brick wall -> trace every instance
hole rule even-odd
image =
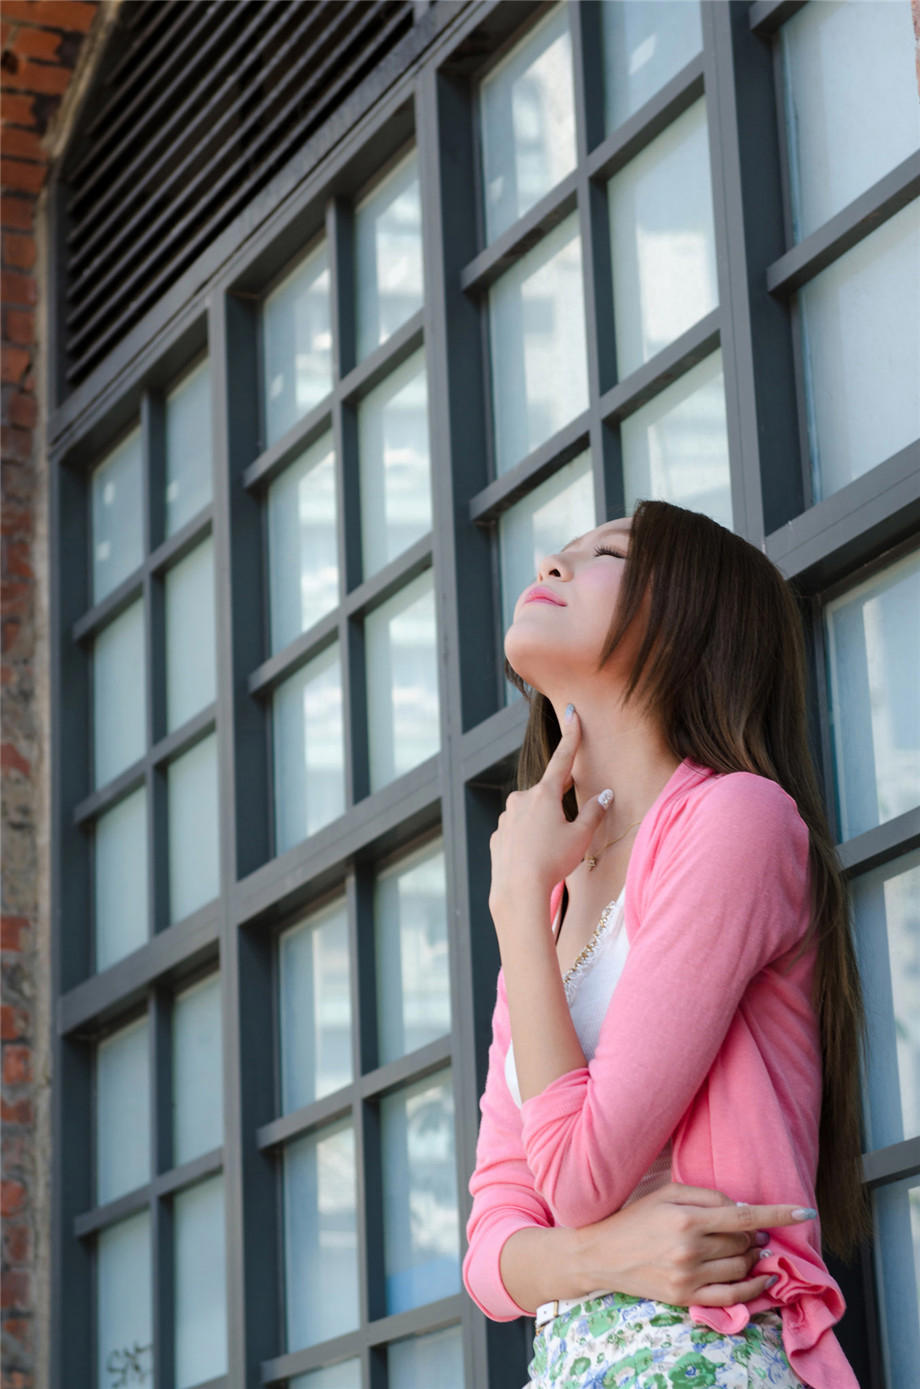
[[[55,119],[72,81],[77,58],[98,12],[95,0],[2,0],[0,15],[0,297],[2,301],[0,499],[2,530],[0,545],[0,681],[3,709],[0,772],[3,847],[2,924],[2,1005],[0,1009],[2,1164],[0,1231],[2,1238],[2,1389],[39,1389],[47,1380],[48,1202],[46,1149],[49,1132],[49,953],[43,849],[48,837],[46,726],[47,645],[43,619],[46,554],[43,525],[46,497],[38,426],[41,412],[38,315],[40,292],[36,218],[47,169]]]

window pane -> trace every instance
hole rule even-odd
[[[143,787],[123,799],[96,822],[94,847],[95,921],[95,970],[101,971],[141,946],[148,938],[147,852],[146,791]]]
[[[556,227],[494,284],[489,293],[493,409],[495,428],[495,460],[498,473],[505,472],[586,408],[588,401],[587,370],[581,248],[575,215]]]
[[[343,900],[282,934],[279,941],[282,1113],[287,1113],[320,1098],[351,1082],[353,1075],[350,986],[350,966],[347,913]]]
[[[212,454],[210,381],[210,367],[207,359],[188,374],[167,397],[165,413],[166,475],[166,535],[172,535],[203,507],[211,501],[212,491],[211,474]]]
[[[343,813],[345,807],[342,684],[338,646],[334,644],[279,685],[273,697],[274,787],[276,826],[276,852],[280,854]]]
[[[640,498],[658,498],[706,514],[728,528],[733,527],[722,355],[720,350],[690,370],[622,422],[621,430],[626,508],[631,514]]]
[[[324,1368],[291,1378],[289,1382],[290,1389],[361,1389],[361,1375],[360,1360],[349,1360],[336,1365]]]
[[[219,889],[219,821],[216,735],[210,735],[196,744],[186,753],[168,765],[169,886],[170,918],[175,923],[217,896]]]
[[[416,578],[370,614],[364,622],[367,670],[370,772],[371,790],[376,790],[437,752],[440,745],[435,606],[431,571]]]
[[[651,5],[644,0],[604,0],[601,6],[605,68],[605,100],[607,133],[611,132],[637,110],[686,65],[702,48],[699,0],[661,0]]]
[[[216,698],[214,540],[210,537],[167,571],[165,578],[167,721],[168,730],[172,731]]]
[[[219,975],[215,974],[176,995],[172,1019],[172,1040],[173,1134],[174,1162],[177,1166],[219,1146],[223,1143],[221,1004]]]
[[[615,330],[619,379],[623,378],[663,349],[718,305],[718,294],[708,142],[705,102],[698,101],[610,180],[608,200],[612,251]]]
[[[358,358],[362,358],[390,337],[395,330],[423,305],[422,233],[417,154],[413,151],[356,208],[354,224],[358,318],[357,329]]]
[[[362,400],[358,415],[363,563],[366,578],[431,529],[431,502],[429,472],[429,448],[425,354],[420,350]]]
[[[100,1232],[97,1245],[97,1283],[98,1389],[111,1389],[115,1386],[142,1384],[154,1389],[153,1340],[152,1267],[149,1211],[143,1211]]]
[[[359,1315],[356,1218],[356,1175],[354,1134],[350,1123],[341,1123],[288,1145],[284,1152],[284,1200],[287,1350],[292,1350],[340,1335],[357,1328]]]
[[[133,604],[98,633],[93,645],[94,770],[96,787],[105,784],[144,754],[146,743],[146,669],[143,601]]]
[[[453,1326],[431,1334],[396,1341],[388,1347],[388,1389],[429,1389],[436,1384],[438,1389],[464,1389],[463,1356],[460,1327]]]
[[[449,1072],[433,1080],[429,1077],[384,1098],[381,1104],[381,1136],[383,1167],[384,1245],[387,1313],[397,1313],[460,1291],[459,1256],[459,1232],[455,1162],[452,1082]]]
[[[110,592],[143,561],[142,447],[140,430],[136,429],[93,470],[92,477],[92,600],[97,603]]]
[[[809,234],[920,147],[920,123],[910,7],[905,3],[864,3],[848,1],[805,6],[780,28],[785,77],[786,119],[796,240]]]
[[[917,614],[920,609],[920,552],[899,562],[830,603],[826,612],[832,735],[834,742],[840,836],[845,841],[916,806],[920,784],[920,649],[916,640]]]
[[[263,388],[266,446],[272,444],[332,389],[332,343],[330,301],[330,275],[327,250],[324,243],[298,265],[264,301],[262,315],[263,347]]]
[[[446,918],[446,889],[443,845],[440,840],[381,872],[376,879],[374,902],[378,1020],[379,1064],[389,1062],[449,1032],[451,1015]]]
[[[227,1372],[227,1341],[225,1227],[223,1177],[219,1175],[177,1194],[174,1201],[175,1275],[175,1389],[184,1389]]]
[[[879,1304],[882,1309],[882,1338],[889,1385],[908,1385],[920,1361],[920,1179],[915,1175],[879,1188],[874,1195],[874,1212],[877,1235],[876,1261],[879,1283]]]
[[[914,201],[809,282],[799,293],[806,364],[806,394],[816,497],[827,496],[920,437],[920,201]]]
[[[150,1080],[147,1018],[143,1017],[100,1043],[96,1049],[96,1130],[97,1204],[108,1202],[148,1181],[151,1173],[150,1132]]]
[[[920,1135],[920,851],[857,878],[851,887],[857,949],[866,1007],[868,1038],[867,1073],[864,1091],[868,1150],[872,1150]]]
[[[483,183],[487,241],[495,239],[575,167],[576,155],[572,51],[566,5],[561,5],[551,12],[482,82],[480,93]]]
[[[274,480],[268,490],[269,569],[272,654],[277,652],[335,607],[338,601],[338,557],[335,455],[331,435],[325,436],[305,451]]]

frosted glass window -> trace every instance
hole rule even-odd
[[[587,407],[588,391],[581,246],[574,215],[557,226],[493,285],[489,294],[493,412],[495,433],[495,461],[498,474],[507,471]]]
[[[557,552],[572,539],[593,528],[595,524],[595,508],[590,454],[586,452],[565,465],[500,516],[498,526],[502,595],[502,618],[504,630],[510,627],[516,602],[526,587],[535,581],[538,565],[545,555]]]
[[[212,458],[210,364],[207,359],[187,375],[166,398],[165,415],[166,489],[166,535],[172,535],[212,500]]]
[[[608,187],[618,377],[623,378],[663,349],[718,305],[718,292],[708,140],[705,103],[701,100],[684,113],[613,177]]]
[[[417,154],[414,150],[357,206],[354,221],[357,304],[358,311],[357,334],[358,358],[362,358],[390,337],[395,330],[421,307],[423,302],[422,228]]]
[[[151,1241],[149,1212],[145,1210],[100,1232],[97,1243],[97,1389],[113,1389],[114,1385],[153,1384],[153,1318]]]
[[[176,995],[173,1008],[172,1031],[173,1160],[178,1165],[221,1146],[223,1140],[223,1093],[220,978],[216,973]]]
[[[294,1377],[289,1380],[290,1389],[362,1389],[360,1361],[356,1359],[347,1361]]]
[[[358,417],[363,567],[366,578],[431,529],[431,507],[427,387],[424,351],[420,351],[411,357],[360,402]]]
[[[651,4],[644,0],[603,0],[601,7],[605,73],[605,103],[607,132],[611,132],[636,111],[703,49],[699,0],[661,0]]]
[[[380,1109],[383,1176],[384,1252],[387,1313],[398,1313],[460,1291],[460,1250],[456,1176],[452,1080],[449,1071],[436,1078],[429,1077],[383,1098]]]
[[[143,601],[133,604],[98,633],[93,644],[94,771],[96,787],[109,781],[143,755],[146,747],[146,677],[144,616]]]
[[[216,698],[216,630],[213,538],[209,537],[166,572],[165,581],[167,726],[171,732]]]
[[[920,610],[920,553],[914,553],[829,603],[826,612],[828,665],[839,821],[842,840],[847,840],[916,806],[920,797],[920,705],[920,645],[917,640],[917,615]]]
[[[338,601],[338,558],[335,454],[331,435],[326,435],[295,459],[268,487],[269,573],[272,654],[279,651],[335,607]]]
[[[554,8],[484,79],[480,88],[480,110],[484,199],[487,240],[493,241],[576,166],[576,152],[572,49],[566,4]]]
[[[108,1202],[146,1183],[151,1175],[149,1034],[147,1018],[143,1017],[103,1041],[96,1047],[96,1198],[98,1204]]]
[[[148,939],[147,842],[146,792],[142,786],[101,816],[95,824],[94,882],[95,970],[101,971],[141,946]]]
[[[908,1386],[920,1361],[920,1177],[915,1175],[881,1187],[874,1194],[874,1216],[877,1235],[875,1247],[882,1323],[882,1342],[887,1371],[887,1383],[893,1386]]]
[[[277,687],[273,700],[274,792],[276,827],[276,853],[281,853],[342,814],[345,808],[344,745],[341,668],[338,648],[335,644],[304,665]]]
[[[450,1028],[450,987],[447,935],[445,864],[443,846],[440,840],[382,871],[376,879],[374,897],[378,1020],[379,1064],[387,1063],[447,1033]]]
[[[464,1389],[463,1354],[460,1327],[453,1326],[430,1334],[401,1340],[391,1343],[387,1352],[388,1374],[387,1382],[390,1389],[430,1389],[434,1384],[440,1389]]]
[[[282,1111],[287,1114],[350,1083],[353,1077],[351,1020],[350,965],[347,912],[342,900],[281,934],[279,942]]]
[[[652,498],[661,499],[707,515],[728,528],[733,527],[722,355],[720,350],[697,365],[621,422],[621,436],[627,513],[633,511],[639,499]]]
[[[868,1045],[866,1082],[863,1091],[866,1113],[867,1146],[870,1151],[920,1135],[920,852],[915,852],[857,878],[851,885],[856,941],[867,1016]]]
[[[435,606],[432,576],[429,570],[411,582],[368,615],[365,624],[369,750],[371,790],[376,790],[437,752],[440,745]]]
[[[818,497],[827,496],[920,437],[920,201],[914,201],[809,282],[799,293],[806,366],[806,390],[815,492]]]
[[[909,4],[856,0],[834,3],[807,5],[780,28],[785,80],[786,119],[796,240],[809,234],[920,147],[920,111],[914,55],[915,40]]]
[[[224,1189],[222,1174],[177,1193],[173,1201],[175,1252],[175,1389],[186,1388],[227,1373],[227,1330]]]
[[[180,920],[215,897],[219,890],[219,824],[217,751],[215,735],[210,735],[196,744],[186,753],[168,765],[168,821],[170,921]]]
[[[284,1149],[284,1208],[287,1350],[293,1350],[352,1331],[359,1325],[358,1266],[356,1219],[356,1170],[354,1133],[350,1123],[339,1123],[290,1144]]]
[[[91,484],[92,534],[92,594],[94,602],[99,602],[141,564],[143,557],[142,447],[140,430],[136,429],[93,470]]]
[[[327,247],[323,244],[293,270],[264,301],[262,315],[263,356],[263,393],[266,445],[274,443],[298,420],[328,394],[332,386],[332,338],[330,298],[331,284]]]

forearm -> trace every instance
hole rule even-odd
[[[520,1229],[507,1239],[502,1248],[500,1262],[501,1278],[507,1292],[519,1306],[533,1315],[540,1304],[558,1298],[580,1297],[598,1289],[586,1280],[583,1249],[585,1242],[581,1231],[560,1227]]]

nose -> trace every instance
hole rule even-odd
[[[542,557],[537,563],[537,581],[542,581],[549,577],[559,578],[564,580],[570,577],[570,572],[562,554],[549,554]]]

